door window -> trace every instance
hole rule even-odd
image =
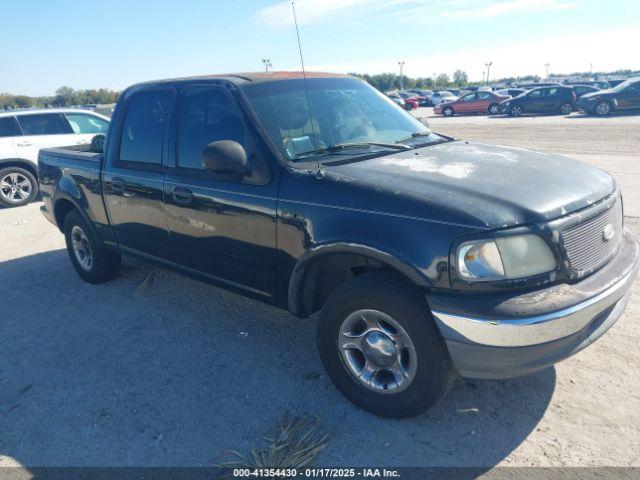
[[[120,161],[161,165],[165,130],[173,107],[175,95],[173,90],[150,90],[138,93],[134,95],[128,106],[123,126],[120,148]]]
[[[12,137],[16,135],[15,121],[13,117],[5,117],[0,119],[0,138],[5,137]]]
[[[534,90],[530,92],[527,95],[527,97],[532,98],[536,98],[541,96],[542,92],[542,90]]]
[[[475,99],[476,95],[475,93],[469,93],[463,97],[463,101],[468,102],[472,101]]]
[[[106,132],[108,128],[109,123],[105,120],[99,117],[92,115],[80,113],[66,113],[66,117],[71,126],[72,129],[75,134],[97,134]]]
[[[177,144],[177,163],[180,168],[204,169],[202,158],[202,152],[209,143],[221,140],[232,140],[238,142],[247,150],[247,129],[242,112],[233,98],[223,89],[216,87],[194,87],[185,91],[184,101],[179,126]]]
[[[482,92],[478,93],[478,100],[486,100],[490,98],[491,96],[492,95],[488,92]]]
[[[24,135],[47,135],[66,134],[73,133],[69,125],[61,114],[52,113],[50,114],[18,115],[17,120]]]

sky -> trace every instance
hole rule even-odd
[[[546,62],[553,73],[595,70],[640,69],[640,0],[295,0],[306,70],[367,73],[398,72],[398,61],[405,61],[404,74],[415,77],[465,70],[471,80],[481,80],[486,63],[491,61],[490,78],[531,74],[544,75]],[[80,0],[0,0],[0,92],[33,95],[51,95],[62,84],[74,88],[108,88],[119,90],[138,81],[204,74],[263,70],[262,58],[269,58],[276,70],[300,70],[300,60],[290,0],[111,0],[107,2]]]

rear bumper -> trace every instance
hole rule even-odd
[[[616,256],[602,269],[574,285],[562,284],[515,296],[501,294],[470,297],[428,294],[427,298],[432,308],[433,315],[446,343],[453,362],[461,375],[474,378],[505,378],[525,375],[547,367],[576,353],[591,344],[606,332],[622,314],[628,301],[630,289],[638,269],[640,250],[637,241],[625,230],[622,243]]]

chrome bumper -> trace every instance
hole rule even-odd
[[[590,344],[606,332],[622,314],[628,300],[630,288],[639,267],[640,250],[638,243],[625,231],[625,248],[619,253],[617,264],[610,267],[617,270],[619,264],[625,264],[624,274],[600,290],[594,288],[593,294],[577,303],[555,310],[536,315],[527,315],[526,311],[533,312],[539,307],[529,299],[522,309],[526,313],[521,316],[506,318],[496,315],[481,317],[452,313],[434,307],[432,314],[446,342],[453,361],[461,375],[479,378],[499,378],[523,375],[545,367],[571,355]],[[565,290],[556,286],[540,294],[540,299],[556,295],[561,297]],[[597,279],[591,279],[588,291],[592,289]]]

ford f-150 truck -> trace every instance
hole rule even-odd
[[[623,313],[638,265],[639,244],[623,226],[623,201],[613,178],[601,170],[567,158],[527,150],[460,141],[435,133],[366,83],[348,76],[275,72],[212,76],[142,83],[129,88],[119,97],[101,154],[77,148],[44,148],[38,157],[44,215],[64,233],[71,262],[82,279],[93,284],[116,278],[122,255],[135,256],[288,310],[296,317],[317,317],[317,341],[320,358],[336,387],[355,404],[379,415],[405,418],[426,410],[445,394],[456,375],[477,378],[502,378],[524,375],[543,369],[581,350],[604,334]]]

